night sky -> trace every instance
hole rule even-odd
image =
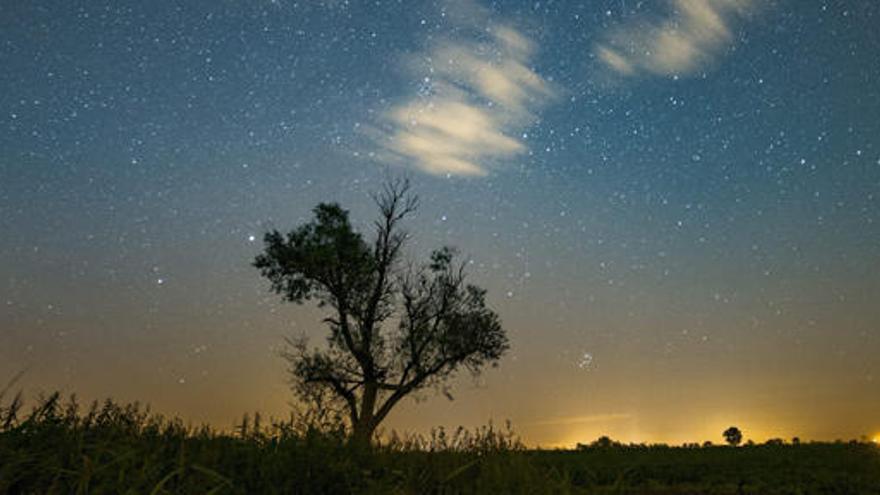
[[[719,0],[471,2],[227,0],[195,1],[0,1],[0,383],[24,371],[18,384],[30,397],[57,389],[88,400],[107,397],[149,403],[157,411],[227,428],[247,410],[285,417],[292,401],[279,353],[285,336],[304,332],[319,344],[325,332],[319,309],[280,302],[250,264],[268,228],[289,229],[307,220],[318,201],[340,201],[365,232],[376,214],[369,197],[389,174],[410,174],[423,206],[406,227],[414,234],[409,254],[416,260],[438,245],[455,244],[469,261],[471,281],[485,287],[511,338],[511,353],[477,381],[461,376],[451,402],[431,392],[400,405],[384,427],[423,432],[435,425],[477,425],[509,419],[529,445],[569,445],[603,436],[634,442],[720,441],[723,428],[737,424],[748,438],[849,439],[880,434],[880,4],[872,0]]]

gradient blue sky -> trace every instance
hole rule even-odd
[[[423,432],[432,425],[473,425],[508,419],[531,444],[569,444],[607,434],[624,441],[719,441],[722,428],[735,423],[750,437],[847,438],[880,433],[880,307],[880,88],[880,5],[873,1],[711,0],[540,2],[43,1],[0,3],[0,378],[26,370],[20,385],[31,393],[59,389],[85,396],[147,401],[160,411],[225,427],[246,410],[285,415],[290,399],[278,350],[284,336],[302,331],[321,341],[320,311],[279,303],[249,264],[267,228],[288,229],[306,220],[317,201],[337,200],[349,208],[358,225],[367,229],[374,213],[368,198],[387,172],[411,174],[423,207],[410,224],[414,259],[440,244],[455,244],[472,262],[472,281],[485,286],[511,337],[512,352],[478,382],[461,379],[453,403],[427,393],[428,402],[402,404],[387,426]]]

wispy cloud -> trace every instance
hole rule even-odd
[[[613,31],[606,41],[595,46],[595,54],[605,65],[619,75],[632,76],[645,73],[659,75],[684,75],[695,72],[714,59],[732,40],[732,23],[752,10],[760,0],[671,0],[671,16],[663,19],[632,21]]]
[[[464,39],[448,39],[438,42],[413,58],[408,68],[409,75],[419,81],[419,90],[390,109],[383,117],[379,129],[372,129],[373,137],[379,148],[378,156],[382,160],[411,166],[431,174],[444,175],[482,176],[505,159],[510,159],[526,150],[526,144],[519,138],[524,128],[536,120],[535,112],[557,93],[555,87],[528,66],[535,52],[535,45],[521,33],[509,26],[487,23],[488,27]]]

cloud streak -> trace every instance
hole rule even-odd
[[[378,157],[386,162],[408,165],[433,175],[484,176],[503,160],[510,159],[526,151],[526,145],[519,137],[523,129],[536,120],[536,112],[557,94],[555,87],[528,67],[535,51],[534,43],[516,30],[505,25],[490,25],[481,35],[463,40],[443,40],[417,56],[409,63],[408,72],[420,81],[419,89],[414,95],[392,107],[383,117],[380,128],[371,130],[379,149]]]
[[[731,24],[752,10],[758,0],[672,0],[672,16],[661,20],[643,20],[625,24],[611,33],[606,42],[598,44],[593,52],[609,69],[622,76],[634,76],[648,74],[668,76],[694,73],[713,60],[733,39]]]
[[[445,7],[457,36],[438,40],[406,61],[406,74],[414,81],[412,94],[399,100],[365,130],[372,141],[372,156],[385,163],[402,165],[436,175],[459,176],[483,176],[527,151],[522,131],[537,120],[537,113],[560,94],[561,89],[531,69],[537,48],[531,40],[511,26],[490,21],[488,11],[475,2],[450,0]],[[669,0],[670,15],[660,18],[643,18],[625,23],[607,34],[602,42],[594,46],[594,54],[612,73],[626,77],[649,75],[678,76],[697,72],[716,57],[733,41],[732,24],[749,13],[763,0]]]

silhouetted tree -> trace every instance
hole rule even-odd
[[[607,436],[602,436],[590,443],[590,447],[597,448],[609,448],[619,446],[621,445]]]
[[[400,400],[411,393],[429,386],[438,387],[450,398],[447,382],[462,366],[476,376],[487,363],[494,366],[509,346],[497,314],[486,306],[484,289],[465,283],[465,264],[455,262],[455,251],[447,246],[434,251],[425,265],[403,264],[403,249],[408,237],[399,224],[417,208],[418,198],[410,192],[409,180],[389,180],[374,198],[379,210],[374,239],[369,244],[351,225],[348,212],[335,203],[322,203],[313,208],[314,219],[283,236],[277,229],[265,234],[265,249],[253,263],[271,283],[271,289],[288,301],[299,303],[313,300],[331,313],[325,320],[330,330],[325,349],[309,349],[304,339],[293,340],[283,355],[289,363],[294,391],[303,399],[324,408],[332,407],[349,422],[354,443],[369,444],[376,428]]]
[[[736,426],[731,426],[723,432],[722,436],[723,436],[728,444],[732,446],[738,446],[742,441],[742,433]]]

